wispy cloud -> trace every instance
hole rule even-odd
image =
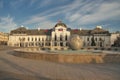
[[[110,20],[114,19],[118,19],[119,18],[116,18],[120,16],[120,7],[119,3],[103,3],[103,5],[102,3],[100,7],[98,7],[98,10],[95,10],[97,11],[91,14],[87,14],[79,18],[78,21],[82,24],[90,24],[102,21],[108,20],[112,19]]]
[[[40,3],[39,7],[43,7],[47,5],[48,6],[52,4],[51,0],[44,0],[41,2]]]
[[[16,28],[17,26],[18,25],[14,22],[12,17],[8,16],[6,17],[1,17],[0,20],[0,31],[3,32],[1,31],[8,32],[11,30]]]
[[[88,0],[75,0],[70,3],[66,5],[59,6],[52,8],[51,8],[47,10],[34,15],[30,17],[29,18],[28,20],[24,21],[24,24],[37,24],[41,23],[41,26],[45,27],[49,26],[49,24],[57,23],[55,22],[56,21],[51,19],[57,18],[55,17],[57,16],[62,16],[60,15],[64,16],[60,18],[62,18],[68,22],[68,25],[86,25],[99,23],[103,21],[106,21],[119,19],[120,13],[120,9],[119,0],[117,1],[111,1],[113,0],[109,1],[99,0],[100,1],[96,0],[92,0],[94,1]],[[40,3],[44,5],[43,6],[54,4],[55,3],[50,2],[42,1],[44,3]],[[46,0],[49,1],[51,0]],[[48,23],[47,25],[45,24]],[[38,7],[40,7],[39,5]]]
[[[71,6],[71,4],[57,7],[50,9],[46,11],[42,12],[39,14],[34,15],[29,18],[30,19],[23,23],[25,24],[29,24],[39,22],[43,20],[46,20],[50,18],[51,17],[57,16],[58,14],[58,16],[62,15],[68,11],[70,11],[74,9],[79,5],[76,6],[76,5],[78,2],[79,1],[75,1]],[[74,7],[75,5],[76,7]]]
[[[56,23],[53,22],[48,20],[45,20],[35,25],[34,28],[46,29],[50,29],[53,28]]]
[[[29,5],[32,6],[39,0],[29,0]]]

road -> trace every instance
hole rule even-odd
[[[120,64],[71,64],[59,63],[43,61],[38,60],[34,60],[23,58],[17,57],[12,55],[13,50],[11,49],[3,49],[5,50],[0,50],[0,80],[120,80]]]

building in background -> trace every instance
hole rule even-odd
[[[61,22],[59,22],[51,29],[39,29],[41,28],[35,29],[27,29],[24,27],[23,26],[17,29],[11,31],[9,37],[8,45],[10,46],[19,47],[40,47],[46,49],[46,48],[54,50],[55,49],[59,50],[63,49],[65,50],[69,48],[68,45],[68,41],[70,36],[76,34],[78,34],[81,38],[83,41],[83,45],[84,43],[83,47],[109,47],[111,46],[110,42],[111,38],[111,36],[109,32],[110,31],[103,30],[101,26],[97,26],[96,28],[92,30],[76,29],[72,29],[67,27],[67,25]]]
[[[0,45],[7,45],[8,39],[8,34],[6,33],[0,32]]]

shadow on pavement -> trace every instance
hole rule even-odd
[[[28,75],[18,74],[10,72],[4,71],[0,71],[0,80],[51,80],[53,79],[49,79],[44,77],[39,77],[38,79],[38,76],[32,76]]]

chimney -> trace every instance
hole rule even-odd
[[[40,28],[38,28],[38,31],[40,31]]]
[[[102,29],[102,26],[96,26],[96,28]]]
[[[82,29],[83,28],[78,29],[81,31]]]

